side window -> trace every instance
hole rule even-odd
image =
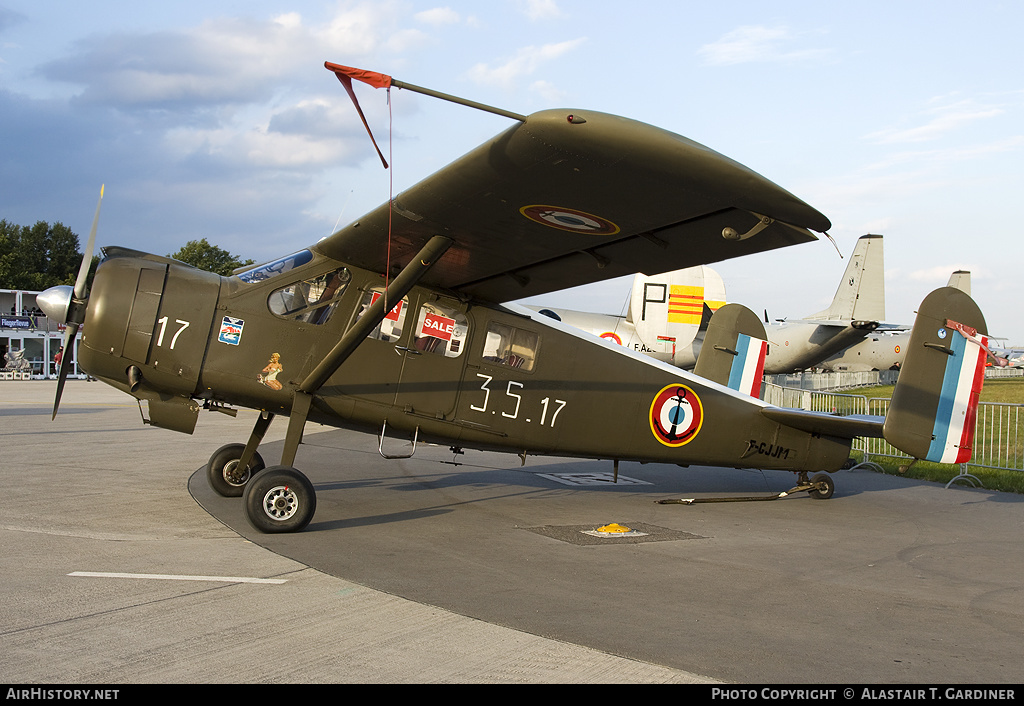
[[[468,321],[465,315],[457,309],[438,302],[430,302],[421,307],[415,331],[413,344],[416,349],[425,352],[452,358],[460,356],[465,349],[468,333]]]
[[[280,317],[320,325],[326,323],[334,312],[340,298],[351,280],[351,275],[345,267],[311,278],[292,283],[273,291],[268,298],[268,306],[271,312]]]
[[[367,337],[373,339],[391,342],[397,341],[401,337],[404,330],[406,316],[408,308],[408,299],[402,299],[390,311],[379,326],[374,329]],[[368,308],[383,295],[384,289],[376,288],[365,293],[362,300],[357,318],[361,318]]]
[[[483,360],[489,362],[527,371],[532,371],[535,365],[539,343],[539,337],[536,333],[495,322],[491,322],[488,327],[483,350]]]

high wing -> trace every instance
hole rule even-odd
[[[811,230],[825,232],[831,225],[826,217],[799,199],[748,168],[689,139],[646,124],[611,115],[585,111],[548,110],[536,113],[396,197],[391,210],[387,203],[317,244],[314,249],[324,255],[379,272],[387,270],[389,222],[391,233],[391,271],[404,267],[430,237],[443,234],[455,242],[422,282],[492,302],[505,302],[634,273],[655,274],[815,240]]]

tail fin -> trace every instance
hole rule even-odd
[[[988,341],[983,314],[973,300],[958,288],[944,287],[929,294],[919,309],[906,355],[884,424],[884,437],[890,444],[916,458],[942,463],[965,463],[971,459],[977,406],[984,379],[984,370]]]
[[[947,286],[959,289],[969,295],[971,295],[971,275],[970,271],[958,270],[952,273],[948,282]]]
[[[724,283],[719,274],[707,266],[698,266],[651,276],[635,275],[627,320],[634,324],[638,336],[648,347],[657,350],[666,345],[672,364],[680,364],[675,359],[675,350],[680,352],[694,340],[700,329],[705,304],[714,310],[724,305],[726,297]]]
[[[842,320],[883,321],[885,315],[883,237],[869,234],[860,237],[832,302],[829,308],[805,318],[811,319]]]
[[[760,397],[761,386],[767,345],[767,338],[764,327],[757,315],[749,309],[739,304],[727,304],[713,313],[693,372],[697,375],[755,397]]]

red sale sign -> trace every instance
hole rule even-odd
[[[403,302],[400,300],[390,312],[386,315],[385,319],[398,322],[399,320]],[[379,292],[373,292],[371,300],[371,306],[382,296]]]
[[[422,331],[423,334],[436,337],[446,341],[450,341],[454,332],[455,320],[437,314],[427,313],[423,324]]]

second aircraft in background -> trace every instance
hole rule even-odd
[[[705,265],[649,277],[641,274],[635,275],[627,316],[617,316],[535,306],[529,307],[567,324],[685,369],[693,369],[700,352],[711,314],[726,303],[725,285],[718,273]],[[764,366],[764,373],[775,374],[794,372],[809,368],[859,342],[881,325],[885,310],[883,244],[881,235],[865,235],[859,239],[831,304],[827,309],[802,319],[767,322],[765,328],[769,345]]]

